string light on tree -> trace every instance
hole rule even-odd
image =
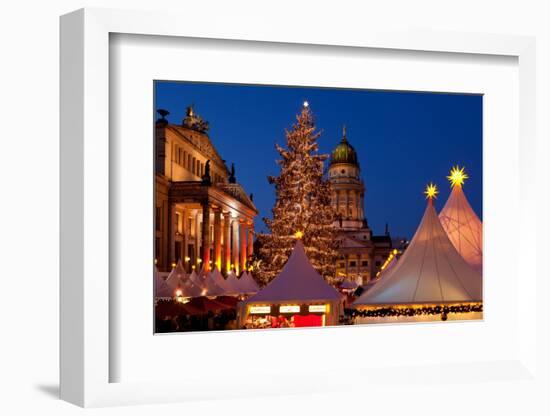
[[[320,135],[316,128],[309,103],[305,100],[292,128],[286,131],[286,147],[275,145],[281,158],[275,162],[281,167],[279,176],[268,176],[268,181],[275,186],[276,198],[271,217],[264,220],[271,234],[262,234],[258,236],[260,244],[259,257],[262,261],[258,264],[257,275],[262,283],[267,284],[281,271],[298,239],[302,241],[307,255],[314,268],[329,281],[335,277],[335,265],[337,257],[335,231],[332,225],[336,217],[336,213],[331,203],[331,188],[324,174],[324,162],[329,155],[319,154],[317,140]]]

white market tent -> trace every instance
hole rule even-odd
[[[421,222],[409,246],[396,264],[385,273],[381,277],[377,283],[364,293],[353,303],[353,307],[373,305],[439,304],[468,303],[480,302],[482,298],[482,278],[480,273],[469,266],[453,246],[441,224],[434,207],[433,202],[430,197]]]
[[[242,293],[247,294],[253,294],[258,292],[259,291],[259,287],[258,285],[252,276],[248,271],[244,271],[239,280],[241,291]]]
[[[318,304],[329,304],[326,320],[326,325],[334,325],[338,324],[342,303],[343,296],[334,288],[326,282],[322,276],[313,268],[306,255],[302,241],[298,240],[287,262],[280,273],[266,286],[253,296],[239,303],[238,313],[241,324],[246,319],[247,307],[255,305]]]
[[[181,285],[182,281],[186,276],[186,272],[180,260],[178,262],[175,268],[169,273],[167,278],[166,279],[166,283],[173,289]]]
[[[181,290],[181,297],[196,297],[201,296],[202,288],[195,283],[185,272],[185,270],[180,260],[177,264],[175,268],[171,271],[166,280],[167,285],[171,288],[173,293],[177,290]]]
[[[481,273],[482,269],[483,252],[482,245],[482,223],[470,205],[462,189],[462,181],[452,183],[452,191],[444,207],[439,215],[440,221],[450,240],[458,252],[459,252],[469,265]],[[453,177],[454,168],[449,178]]]
[[[223,295],[228,295],[230,290],[230,288],[225,279],[219,270],[215,267],[210,273],[211,278],[214,283],[222,289],[223,289]]]
[[[238,295],[242,293],[241,286],[240,282],[236,275],[233,271],[230,271],[227,276],[226,282],[227,288],[227,294],[230,295]]]
[[[163,279],[160,274],[157,268],[155,267],[154,275],[155,283],[155,298],[159,299],[160,298],[172,298],[173,296],[173,291]]]
[[[353,290],[357,289],[358,285],[356,282],[348,280],[344,280],[340,285],[340,288],[344,290]]]
[[[208,273],[204,278],[204,289],[206,289],[206,292],[201,292],[206,296],[214,297],[217,296],[222,296],[226,294],[226,290],[217,283],[215,277],[212,273]]]

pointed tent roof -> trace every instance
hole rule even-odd
[[[483,248],[482,247],[482,223],[471,207],[464,193],[460,183],[454,183],[451,193],[444,207],[439,215],[440,221],[450,240],[456,249],[462,256],[469,265],[481,273],[482,269]]]
[[[225,294],[226,294],[226,290],[222,287],[216,282],[215,275],[211,273],[209,273],[205,276],[204,280],[204,284],[206,291],[206,296],[221,296]]]
[[[342,296],[337,290],[327,283],[324,279],[313,267],[310,263],[306,255],[303,244],[300,239],[298,240],[287,262],[280,273],[265,287],[255,295],[246,300],[245,303],[268,302],[274,304],[286,302],[317,301],[326,301],[341,300]]]
[[[259,287],[256,282],[248,271],[244,271],[240,278],[240,284],[242,291],[242,293],[251,294],[256,293],[259,291]]]
[[[454,248],[440,222],[430,197],[421,222],[409,246],[397,263],[380,278],[378,282],[356,300],[353,305],[433,303],[474,302],[482,300],[482,279],[480,273],[471,268]]]
[[[174,289],[180,285],[182,280],[184,280],[186,276],[186,273],[181,261],[180,259],[177,263],[176,267],[170,272],[166,280],[166,283],[173,289]]]
[[[168,285],[162,278],[157,268],[155,267],[154,275],[155,285],[154,290],[155,288],[155,297],[158,298],[172,298],[173,296],[173,291]]]
[[[233,271],[230,271],[227,276],[226,282],[227,288],[228,286],[227,293],[227,294],[236,295],[242,293],[240,282],[236,275]]]
[[[183,297],[194,297],[201,296],[202,289],[186,274],[180,259],[175,267],[170,273],[166,280],[166,282],[170,288],[174,291],[180,288]]]
[[[229,285],[227,283],[225,279],[217,267],[214,267],[210,273],[211,276],[216,285],[223,289],[225,293],[229,289]]]

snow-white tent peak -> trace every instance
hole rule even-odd
[[[286,302],[315,301],[339,300],[343,297],[337,290],[327,283],[321,275],[313,268],[306,255],[303,244],[301,240],[297,240],[294,248],[287,262],[280,273],[266,286],[260,291],[245,301],[247,303],[268,302],[274,304]]]
[[[239,280],[240,285],[242,292],[242,293],[249,294],[257,293],[259,290],[259,286],[248,271],[244,271]]]
[[[461,184],[455,184],[447,201],[439,216],[440,221],[450,240],[456,249],[462,256],[469,265],[481,273],[482,271],[483,254],[482,231],[482,223],[470,205],[465,195]]]
[[[420,224],[409,246],[396,264],[382,276],[376,284],[357,299],[353,305],[418,304],[422,303],[435,304],[473,302],[482,301],[482,281],[481,274],[469,266],[453,246],[441,224],[434,207],[432,199],[429,199],[426,209]]]
[[[181,296],[186,297],[197,297],[202,295],[203,289],[200,285],[196,284],[191,277],[187,275],[183,266],[180,259],[177,264],[175,268],[171,271],[166,280],[166,282],[173,292],[177,290],[181,291]]]
[[[241,289],[241,285],[239,280],[236,275],[233,271],[230,271],[227,276],[226,282],[227,288],[227,294],[232,295],[237,295],[242,293]]]
[[[154,275],[155,285],[155,297],[158,298],[172,298],[173,294],[173,290],[168,285],[162,278],[157,268],[155,267]]]

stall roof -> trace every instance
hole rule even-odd
[[[337,290],[327,283],[324,279],[313,267],[310,263],[306,255],[304,247],[300,239],[298,240],[287,262],[278,276],[275,277],[269,284],[256,294],[247,299],[244,303],[263,303],[280,304],[286,302],[336,301],[342,300],[342,296]]]

